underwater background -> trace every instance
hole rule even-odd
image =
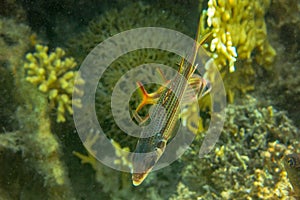
[[[300,197],[300,157],[296,162],[296,170],[289,170],[283,158],[290,154],[300,155],[300,73],[300,0],[150,0],[146,1],[122,0],[60,0],[41,1],[35,0],[0,0],[0,200],[21,199],[153,199],[185,200],[194,199],[296,199]],[[187,123],[196,136],[190,147],[179,160],[160,170],[152,172],[139,187],[132,186],[131,174],[114,170],[97,161],[85,148],[77,133],[72,115],[72,91],[82,95],[81,87],[85,81],[73,83],[83,60],[95,46],[109,37],[126,30],[141,27],[163,27],[175,30],[194,38],[201,15],[201,32],[213,32],[204,47],[219,69],[225,86],[227,98],[226,118],[220,138],[211,152],[200,159],[198,154],[209,120],[210,103],[208,99],[199,99],[200,113],[194,113],[192,107],[186,114]],[[180,57],[172,53],[154,49],[143,49],[128,53],[113,62],[100,81],[95,97],[97,114],[98,119],[108,137],[114,141],[114,146],[133,152],[137,140],[123,133],[114,122],[110,107],[110,98],[113,87],[122,75],[131,69],[144,63],[162,63],[177,69]],[[134,109],[141,99],[134,93],[129,105]],[[81,102],[73,98],[73,106],[81,107]],[[93,146],[93,138],[87,138],[86,144]],[[191,126],[194,122],[202,125],[196,130]],[[116,162],[126,165],[125,160]],[[213,76],[208,70],[206,76]]]

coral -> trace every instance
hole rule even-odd
[[[30,60],[23,60],[24,55],[30,50],[30,45],[35,44],[35,37],[27,25],[18,23],[14,20],[1,17],[0,22],[0,111],[0,161],[1,165],[0,176],[0,199],[76,199],[95,199],[99,198],[108,199],[223,199],[292,199],[293,192],[280,159],[285,155],[294,152],[299,152],[299,132],[286,115],[295,115],[298,119],[299,79],[297,73],[299,61],[299,47],[297,30],[299,29],[297,7],[293,6],[289,7],[284,0],[274,0],[270,18],[276,16],[273,36],[278,33],[278,43],[281,43],[280,60],[272,70],[276,76],[264,77],[258,83],[262,92],[257,94],[269,95],[266,107],[251,97],[241,100],[233,95],[238,105],[228,105],[225,127],[213,153],[200,160],[197,157],[202,134],[194,143],[182,158],[160,171],[151,173],[146,181],[137,189],[131,185],[130,174],[122,173],[108,168],[89,155],[85,156],[75,153],[82,161],[92,165],[81,165],[71,153],[76,148],[79,153],[83,148],[76,134],[67,134],[74,131],[74,127],[64,124],[52,123],[49,110],[58,106],[58,101],[50,99],[49,92],[56,89],[59,95],[70,95],[64,89],[60,88],[61,84],[57,81],[57,87],[50,84],[47,92],[38,91],[37,87],[45,88],[43,84],[50,80],[47,72],[44,81],[34,86],[25,79],[38,75],[37,67],[30,76],[24,68],[24,62],[30,64]],[[118,59],[106,73],[103,81],[99,84],[97,108],[100,120],[111,135],[115,135],[114,147],[122,147],[121,143],[126,139],[115,126],[109,112],[109,95],[114,84],[124,72],[139,64],[155,61],[166,64],[175,63],[178,59],[166,52],[147,50],[132,53]],[[126,28],[122,23],[134,27],[143,26],[144,21],[152,20],[158,23],[169,22],[169,28],[176,27],[182,28],[181,19],[174,17],[168,12],[161,12],[148,5],[140,3],[118,10],[112,9],[90,25],[95,28],[90,40],[84,41],[88,44],[100,42],[107,37]],[[258,74],[247,58],[244,63],[235,62],[235,70],[232,74],[223,65],[223,75],[228,85],[232,81],[236,87],[244,92],[253,89],[251,77]],[[72,50],[82,59],[88,51],[84,43],[76,46],[84,36],[84,32],[78,39]],[[259,63],[271,61],[258,54],[272,58],[257,46],[251,51]],[[189,114],[190,110],[183,114],[189,126],[198,121],[198,113]],[[275,110],[274,103],[282,108],[288,108],[288,113]],[[41,47],[45,58],[49,59],[51,53]],[[127,160],[117,159],[116,164],[128,165]],[[13,0],[5,1],[9,8],[15,8]],[[240,5],[249,1],[229,0]],[[237,86],[244,81],[245,77],[251,82]],[[4,15],[14,16],[16,11],[8,14],[6,9]],[[239,57],[239,47],[232,44],[237,50],[237,60]],[[57,18],[47,14],[47,20]],[[74,69],[73,68],[57,78],[57,80]],[[263,14],[257,16],[262,17],[266,9],[262,3]],[[56,23],[52,21],[46,25],[51,27]],[[298,5],[297,1],[292,0],[292,5]],[[63,28],[70,24],[60,23]],[[67,61],[62,57],[58,58],[62,62]],[[289,10],[294,12],[282,11],[278,8]],[[40,60],[31,53],[35,61]],[[101,28],[97,28],[96,24],[102,24]],[[230,33],[233,44],[235,39]],[[57,5],[54,0],[50,5]],[[63,34],[60,37],[71,37]],[[261,0],[249,4],[254,5]],[[249,9],[257,9],[256,5]],[[73,10],[82,10],[77,7]],[[178,12],[185,13],[184,9]],[[136,100],[132,102],[133,108]],[[162,3],[168,4],[169,0]],[[216,3],[222,4],[221,0]],[[45,9],[38,12],[43,13]]]
[[[27,53],[26,58],[27,62],[24,64],[27,74],[26,80],[34,85],[38,86],[39,91],[47,94],[50,101],[50,104],[54,104],[57,108],[57,122],[65,122],[65,112],[67,111],[71,114],[73,113],[72,106],[72,101],[71,96],[74,88],[75,92],[82,93],[81,91],[74,86],[74,80],[77,73],[73,70],[77,65],[73,58],[64,58],[65,51],[60,48],[56,48],[54,52],[48,54],[48,46],[36,45],[36,52],[32,54],[33,53]],[[79,100],[73,101],[74,105],[80,107],[81,105]],[[78,84],[82,84],[85,82],[83,80]]]
[[[253,186],[251,193],[251,195],[260,199],[277,199],[281,197],[283,199],[291,199],[291,186],[287,177],[287,173],[283,166],[282,159],[283,155],[289,154],[293,149],[293,147],[284,145],[276,141],[274,142],[269,142],[266,150],[262,151],[261,156],[263,159],[266,166],[265,169],[256,169],[255,172]],[[269,185],[273,185],[272,189]]]
[[[252,96],[248,96],[237,105],[229,105],[226,110],[227,116],[222,134],[213,152],[200,160],[197,156],[202,136],[196,139],[189,150],[180,159],[177,164],[172,164],[168,169],[166,168],[160,172],[151,173],[149,177],[144,184],[149,192],[153,190],[152,185],[162,184],[166,181],[166,177],[173,179],[172,183],[177,183],[177,190],[167,181],[169,187],[156,187],[157,196],[154,198],[185,199],[278,199],[292,199],[292,189],[287,178],[285,169],[282,164],[282,157],[293,152],[297,152],[300,147],[300,143],[297,139],[299,131],[287,117],[284,112],[275,110],[272,106],[261,106]],[[83,162],[91,163],[96,173],[97,182],[102,184],[107,194],[115,193],[110,198],[119,198],[126,194],[130,194],[137,198],[141,195],[138,191],[133,192],[132,186],[128,186],[130,183],[130,176],[122,173],[115,173],[109,170],[90,156],[83,156],[78,154]],[[117,193],[114,192],[111,185],[117,186],[119,189]],[[171,196],[164,195],[167,190],[172,190]],[[90,142],[87,143],[92,145],[94,140],[92,137],[88,137]],[[118,143],[115,143],[114,147],[120,147]],[[179,162],[184,167],[178,167]],[[121,159],[116,161],[122,163]],[[169,172],[170,168],[175,170]],[[108,172],[110,176],[106,175]]]
[[[172,196],[172,197],[169,198],[169,200],[181,200],[196,199],[197,197],[196,192],[190,191],[188,187],[187,187],[181,182],[179,182],[177,186],[177,194]]]
[[[107,196],[111,199],[126,199],[129,197],[133,199],[139,199],[143,198],[150,199],[166,199],[174,192],[173,189],[175,186],[174,180],[179,179],[174,177],[178,174],[174,172],[180,168],[175,167],[173,171],[167,170],[167,174],[163,175],[163,177],[158,177],[156,172],[152,172],[149,178],[144,182],[144,186],[138,186],[142,189],[137,190],[137,188],[132,185],[131,174],[124,172],[119,172],[113,169],[111,169],[105,166],[89,153],[86,155],[76,152],[72,153],[81,159],[81,163],[84,164],[86,163],[91,165],[95,172],[95,179],[98,184],[100,184],[103,192],[102,196]],[[121,148],[120,144],[112,140],[116,155],[120,158],[115,160],[115,164],[119,164],[127,167],[131,167],[131,163],[126,159],[127,155],[121,155],[119,149],[129,151],[128,147]],[[93,148],[93,146],[97,141],[99,139],[98,135],[93,135],[93,133],[89,133],[86,139],[85,143],[85,147],[93,154],[97,153]]]
[[[270,5],[270,0],[249,1],[247,0],[209,0],[208,5],[208,9],[203,11],[202,16],[203,20],[207,19],[207,28],[203,25],[202,32],[210,28],[213,33],[211,41],[207,49],[211,52],[217,66],[221,73],[224,80],[229,102],[233,102],[236,92],[245,93],[254,89],[254,79],[256,72],[254,69],[253,58],[255,58],[256,62],[266,69],[270,69],[270,66],[274,60],[276,53],[272,46],[268,43],[266,24],[264,19],[266,12]]]
[[[300,153],[291,153],[293,154],[286,155],[284,158],[284,166],[287,172],[287,175],[290,182],[293,188],[295,198],[296,197],[300,197],[300,184],[299,180],[300,174]]]
[[[236,58],[241,59],[251,59],[251,54],[256,48],[259,52],[256,54],[259,64],[269,64],[273,62],[275,54],[275,50],[269,45],[267,38],[266,24],[265,23],[264,16],[270,4],[270,0],[251,1],[233,0],[209,0],[207,12],[207,25],[213,30],[213,38],[209,47],[211,52],[213,52],[218,67],[229,65],[229,72],[235,71],[234,64]]]
[[[145,3],[140,2],[136,3],[132,3],[128,5],[121,10],[115,9],[111,9],[101,15],[90,21],[89,25],[86,30],[69,41],[68,48],[73,56],[81,62],[85,57],[93,48],[104,40],[110,37],[123,31],[141,27],[163,27],[172,29],[180,31],[184,33],[189,33],[186,28],[181,22],[180,18],[167,11],[157,9],[157,8]],[[141,56],[141,59],[146,59]],[[130,59],[134,60],[135,58]]]
[[[187,32],[185,26],[181,23],[181,19],[173,15],[169,12],[160,10],[152,6],[145,3],[138,2],[129,4],[121,10],[113,9],[109,10],[99,17],[91,21],[87,30],[71,40],[69,45],[70,53],[81,61],[96,45],[113,35],[121,32],[127,30],[140,27],[155,26],[164,27],[181,31]],[[103,127],[104,132],[111,138],[122,145],[128,146],[129,137],[118,128],[111,113],[111,98],[112,91],[118,80],[128,71],[133,68],[142,64],[153,63],[165,64],[169,66],[173,66],[177,70],[179,58],[172,53],[163,51],[158,49],[142,49],[127,53],[114,61],[104,73],[99,83],[96,95],[96,105],[97,115],[100,123]],[[138,96],[134,93],[131,104],[133,109],[135,109],[139,102]],[[130,148],[134,148],[136,140],[133,138],[131,143]]]
[[[227,116],[222,133],[213,153],[206,155],[201,161],[197,156],[197,151],[201,143],[199,139],[193,143],[191,150],[182,157],[181,161],[187,164],[181,172],[182,177],[181,181],[190,192],[195,192],[199,199],[275,199],[279,198],[288,199],[290,194],[291,188],[282,165],[282,157],[300,147],[300,143],[297,139],[299,131],[286,116],[283,112],[276,111],[272,106],[264,107],[260,106],[254,98],[248,96],[240,105],[229,105],[226,110]],[[177,195],[184,195],[179,193]]]

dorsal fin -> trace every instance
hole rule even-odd
[[[184,75],[185,77],[189,77],[194,71],[195,70],[194,67],[189,67],[187,72],[185,72],[187,74],[184,74],[185,69],[186,70],[187,66],[185,66],[185,64],[190,65],[190,62],[193,66],[194,66],[198,51],[201,46],[209,37],[212,33],[213,32],[208,32],[203,35],[201,35],[201,28],[202,30],[201,23],[201,17],[200,17],[198,25],[197,34],[196,32],[195,40],[191,56],[190,58],[187,58],[189,62],[189,63],[185,62],[184,58],[181,60],[179,68],[179,73]]]

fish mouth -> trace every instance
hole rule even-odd
[[[132,176],[132,182],[134,186],[139,186],[144,180],[147,176],[147,174],[145,173],[134,173]]]
[[[164,140],[162,141],[157,143],[158,146],[156,147],[154,151],[146,153],[135,153],[133,158],[132,177],[132,181],[134,186],[137,186],[141,184],[152,170],[162,155],[165,149],[166,143]]]
[[[138,173],[133,173],[132,176],[132,182],[134,186],[139,186],[145,179],[148,175],[152,169],[152,166],[151,168],[144,172]]]
[[[143,153],[136,153],[133,158],[132,169],[132,181],[134,186],[137,186],[141,184],[152,170],[156,163],[159,157],[158,156],[157,151],[153,151],[155,152]]]

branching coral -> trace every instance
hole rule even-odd
[[[270,0],[249,1],[247,0],[208,0],[207,21],[208,27],[211,27],[213,32],[213,39],[210,45],[210,50],[214,52],[214,56],[218,65],[225,66],[229,63],[229,71],[234,72],[234,63],[237,57],[240,59],[251,59],[251,54],[254,50],[258,50],[257,57],[260,64],[269,64],[273,61],[275,54],[275,50],[268,44],[266,25],[264,20],[264,16],[270,4]]]
[[[32,54],[33,53],[28,53],[26,56],[27,61],[24,65],[24,67],[27,71],[27,75],[26,80],[34,85],[38,86],[39,91],[43,92],[48,94],[48,97],[51,103],[57,106],[57,122],[63,122],[66,120],[64,115],[65,115],[66,110],[71,114],[73,113],[72,106],[72,101],[70,96],[72,95],[73,89],[77,92],[81,93],[81,91],[74,86],[74,79],[78,72],[72,71],[77,65],[73,58],[63,58],[66,52],[60,48],[56,48],[55,52],[48,54],[48,46],[36,45],[36,52]],[[81,105],[79,100],[73,101],[74,105],[80,107]],[[78,84],[82,84],[85,82],[83,80]]]
[[[208,28],[203,27],[203,31],[209,28],[213,32],[212,39],[209,46],[207,47],[210,52],[212,52],[212,56],[223,77],[227,91],[229,103],[233,101],[236,92],[240,92],[244,93],[254,89],[254,79],[255,71],[254,71],[252,59],[255,58],[257,63],[267,69],[273,61],[276,53],[272,46],[268,43],[266,25],[264,17],[270,4],[270,0],[249,1],[247,0],[209,0],[208,5],[208,9],[202,12],[202,16],[203,20],[207,19],[207,24]]]
[[[197,197],[196,192],[190,191],[188,187],[187,187],[181,182],[179,182],[177,186],[177,195],[174,195],[168,199],[171,200],[181,200],[192,199],[196,199]]]

